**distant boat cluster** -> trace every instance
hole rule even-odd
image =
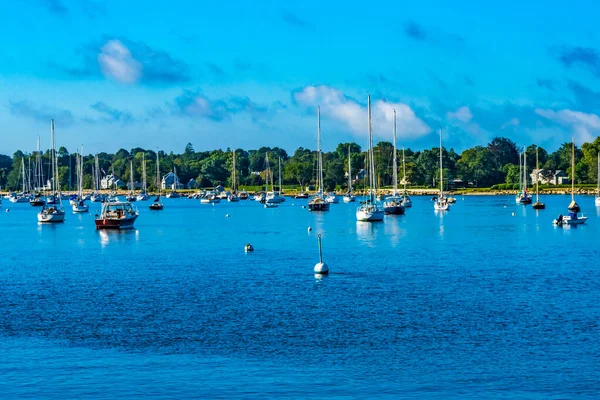
[[[96,229],[131,229],[141,213],[131,205],[136,201],[143,202],[151,199],[147,189],[146,174],[146,162],[142,155],[143,180],[141,192],[134,194],[133,164],[130,160],[130,187],[124,201],[120,200],[116,193],[104,194],[100,192],[100,170],[96,156],[93,177],[96,190],[85,196],[83,190],[83,147],[76,157],[76,179],[77,193],[70,196],[69,203],[74,213],[89,213],[89,202],[102,203],[101,212],[95,215]],[[393,112],[393,192],[389,195],[378,194],[375,171],[370,96],[368,96],[367,116],[368,126],[368,147],[366,163],[366,171],[369,187],[364,199],[360,200],[356,213],[356,221],[371,222],[382,222],[385,215],[403,215],[413,204],[407,192],[406,163],[402,148],[403,192],[398,189],[398,167],[396,138],[396,111]],[[232,184],[229,192],[222,187],[207,191],[199,191],[190,195],[183,195],[177,191],[177,171],[174,167],[172,172],[174,180],[173,190],[163,195],[160,183],[160,161],[158,151],[156,155],[156,174],[158,193],[147,209],[154,211],[164,211],[163,196],[172,199],[184,197],[197,200],[202,204],[217,204],[222,201],[235,202],[253,200],[263,204],[265,208],[275,208],[285,201],[283,193],[280,157],[279,162],[278,190],[276,190],[273,174],[270,168],[268,152],[266,156],[265,191],[252,194],[238,188],[236,172],[236,155],[235,150],[232,154]],[[41,208],[37,215],[38,223],[60,223],[65,221],[65,212],[59,178],[55,138],[54,120],[51,120],[51,139],[50,166],[51,178],[46,186],[36,182],[38,188],[44,188],[41,192],[29,193],[26,184],[24,159],[22,163],[23,193],[11,193],[4,198],[13,203],[28,203],[32,206]],[[304,191],[294,197],[300,199],[308,199],[307,209],[311,212],[325,212],[330,210],[330,205],[339,203],[340,197],[336,192],[324,193],[323,165],[321,143],[321,128],[320,107],[317,107],[317,157],[316,192],[311,197]],[[519,191],[515,199],[517,204],[532,204],[535,210],[545,209],[545,204],[539,199],[539,180],[536,181],[535,204],[528,191],[526,153],[524,150],[519,158]],[[433,199],[435,212],[447,212],[457,199],[445,195],[443,184],[443,161],[442,128],[439,132],[440,144],[439,151],[440,191]],[[559,215],[553,222],[558,226],[584,224],[588,218],[578,214],[581,210],[575,199],[574,183],[575,179],[571,179],[571,202],[568,207],[568,216]],[[351,175],[351,152],[348,148],[348,191],[341,196],[344,203],[355,203],[357,197],[353,191]],[[35,173],[36,179],[42,180],[39,140]],[[571,171],[575,170],[575,154],[573,141],[571,152]],[[600,179],[594,205],[600,207]],[[536,166],[539,172],[538,155],[536,150]],[[597,172],[600,176],[600,153]]]

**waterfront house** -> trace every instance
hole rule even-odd
[[[162,179],[161,186],[163,190],[169,189],[174,190],[180,190],[184,188],[184,185],[180,182],[179,177],[176,176],[173,172],[169,172],[169,173],[163,176]]]

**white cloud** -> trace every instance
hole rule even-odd
[[[470,107],[464,106],[463,106],[459,108],[454,112],[448,112],[447,117],[448,115],[448,118],[457,120],[464,123],[467,123],[471,121],[473,117],[472,113],[469,108]]]
[[[517,118],[513,118],[502,124],[501,129],[503,130],[509,127],[514,126],[516,126],[515,127],[520,125],[520,120]]]
[[[537,108],[535,109],[535,113],[545,118],[564,126],[571,127],[578,142],[589,141],[590,142],[594,140],[594,134],[591,132],[600,133],[600,118],[597,114],[586,113],[565,109],[557,111]]]
[[[321,105],[322,117],[335,119],[346,125],[354,134],[366,134],[368,127],[366,106],[345,95],[339,90],[322,84],[321,86],[308,86],[293,94],[297,103],[306,106]],[[415,139],[431,132],[430,127],[423,121],[415,115],[414,111],[407,105],[402,103],[392,103],[381,100],[377,100],[372,103],[372,121],[374,134],[380,137],[388,137],[392,133],[393,110],[397,112],[397,130],[400,137]],[[381,132],[387,132],[383,136]]]
[[[119,40],[110,40],[102,47],[101,52],[98,56],[98,60],[102,73],[106,76],[123,83],[135,83],[140,79],[142,72],[142,64],[133,57],[129,49]]]

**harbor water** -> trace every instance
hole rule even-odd
[[[141,212],[133,230],[121,232],[96,231],[93,219],[100,206],[92,202],[90,214],[72,214],[68,208],[65,224],[38,225],[35,207],[2,201],[0,263],[0,398],[160,398],[414,398],[431,399],[474,398],[596,399],[600,392],[600,214],[591,195],[576,198],[588,220],[583,226],[561,228],[551,224],[559,213],[566,214],[570,196],[544,196],[545,211],[516,204],[513,196],[464,196],[447,212],[435,213],[429,197],[413,197],[413,206],[402,216],[386,216],[383,223],[356,222],[356,204],[334,204],[328,213],[309,213],[306,200],[289,199],[278,208],[267,209],[253,201],[201,205],[198,200],[164,199],[164,211],[148,211],[149,202],[135,203]],[[315,276],[312,269],[318,261],[317,235],[322,233],[323,259],[330,267],[330,276]],[[245,244],[251,243],[256,251],[244,253]]]

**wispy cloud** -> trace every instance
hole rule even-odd
[[[539,78],[536,81],[537,86],[540,88],[544,88],[553,91],[557,90],[556,89],[556,84],[553,80],[549,79],[545,79]]]
[[[69,11],[65,4],[64,4],[62,0],[35,0],[50,12],[56,15],[62,16],[66,16]]]
[[[594,136],[600,134],[600,118],[597,114],[585,113],[568,109],[564,109],[557,111],[549,109],[544,109],[536,108],[535,113],[545,118],[563,126],[572,128],[572,132],[577,138],[577,142],[590,142],[594,140]]]
[[[460,35],[443,32],[436,28],[426,28],[415,21],[409,20],[404,24],[403,31],[405,35],[410,39],[419,42],[440,45],[462,45],[465,43],[465,39]]]
[[[281,16],[282,20],[289,25],[298,28],[311,30],[315,27],[312,24],[302,19],[295,14],[294,14],[290,12],[283,12]]]
[[[122,83],[129,84],[140,83],[150,85],[165,85],[183,83],[191,80],[189,66],[185,63],[172,57],[168,52],[159,49],[155,49],[140,41],[134,41],[121,37],[119,38],[105,38],[99,42],[91,43],[82,48],[77,52],[82,56],[83,67],[71,67],[50,63],[51,67],[75,78],[90,78],[104,76]]]
[[[599,79],[600,77],[600,54],[595,49],[583,47],[562,47],[551,49],[551,52],[562,65],[568,68],[575,66],[579,66],[586,69]]]
[[[212,63],[206,63],[206,65],[210,73],[215,76],[220,77],[225,77],[227,74],[223,68],[216,64]]]
[[[240,114],[248,116],[255,122],[263,118],[269,117],[285,106],[278,102],[271,105],[261,105],[253,101],[248,96],[234,96],[227,99],[211,99],[199,90],[184,90],[184,92],[175,98],[174,103],[171,107],[176,115],[182,115],[197,118],[203,118],[219,122],[231,120],[232,116]]]
[[[447,113],[447,118],[457,120],[464,123],[470,122],[473,118],[473,115],[470,109],[466,106],[461,106],[463,107],[459,107],[456,111]]]
[[[364,134],[367,130],[367,110],[365,105],[346,95],[341,91],[330,86],[322,85],[320,86],[307,86],[292,93],[294,101],[299,105],[306,107],[312,107],[321,106],[323,117],[336,120],[347,127],[355,134]],[[393,111],[396,110],[398,131],[399,135],[409,138],[418,138],[430,132],[429,126],[414,113],[410,106],[402,103],[394,103],[382,100],[374,100],[372,107],[373,126],[375,132],[383,130],[388,131],[393,119]]]
[[[572,94],[576,108],[588,112],[600,112],[600,93],[592,90],[573,80],[568,80],[568,87]]]
[[[39,122],[48,122],[52,119],[54,119],[59,123],[63,125],[71,125],[74,121],[73,114],[68,110],[46,105],[39,106],[27,101],[9,101],[9,110],[12,115],[29,119]]]
[[[98,102],[91,105],[91,108],[105,116],[104,120],[107,122],[114,122],[129,123],[134,121],[133,116],[128,112],[116,109],[110,106],[103,102]]]

